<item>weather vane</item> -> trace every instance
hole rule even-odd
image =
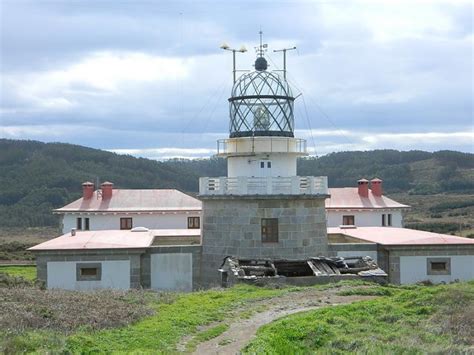
[[[263,34],[262,30],[259,31],[260,41],[260,45],[257,47],[255,47],[256,53],[258,57],[263,57],[265,52],[267,51],[268,44],[263,44]]]

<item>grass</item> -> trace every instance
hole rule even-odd
[[[391,289],[387,287],[377,286],[372,286],[374,287],[358,288],[353,288],[344,290],[337,293],[338,295],[343,296],[361,295],[364,296],[388,296],[393,295],[394,291]]]
[[[285,289],[279,290],[273,290],[244,285],[240,285],[228,290],[214,290],[198,292],[178,296],[177,300],[170,304],[155,304],[156,315],[127,327],[91,333],[85,332],[71,336],[67,341],[66,348],[72,352],[103,352],[107,351],[114,352],[174,352],[179,339],[186,335],[197,333],[197,327],[223,320],[229,310],[250,301],[263,298],[277,296],[287,292]]]
[[[440,353],[465,351],[474,344],[474,282],[432,287],[422,286],[402,288],[387,288],[390,292],[384,297],[378,299],[316,310],[292,315],[276,321],[259,329],[257,337],[244,349],[244,353],[253,354],[257,353],[276,354],[299,353],[331,353],[335,354],[351,352],[360,353],[407,353],[411,354],[433,352]],[[353,290],[351,294],[368,294],[362,288]],[[385,288],[373,288],[379,290]]]
[[[0,295],[0,304],[9,308],[0,317],[3,322],[10,314],[9,323],[0,325],[0,353],[22,353],[29,352],[52,353],[174,353],[184,337],[191,339],[186,344],[187,352],[194,350],[199,343],[217,337],[226,331],[230,323],[242,319],[242,310],[259,300],[301,291],[308,288],[294,287],[276,289],[264,288],[247,285],[239,285],[230,289],[216,289],[185,294],[144,291],[115,292],[111,291],[89,292],[47,291],[30,288],[5,290]],[[439,286],[425,286],[387,287],[359,282],[314,286],[318,289],[336,288],[340,295],[369,295],[382,296],[373,300],[325,308],[286,317],[261,328],[257,337],[244,351],[248,353],[293,353],[328,352],[332,353],[355,352],[401,353],[464,351],[474,338],[474,282]]]
[[[25,265],[23,266],[0,266],[0,273],[4,273],[10,276],[15,277],[21,277],[25,279],[30,281],[34,281],[36,278],[36,266],[34,265]]]
[[[72,333],[56,330],[36,328],[5,332],[6,327],[0,327],[0,352],[15,353],[35,351],[40,352],[65,352],[80,353],[103,352],[139,352],[152,353],[175,352],[177,344],[183,336],[196,334],[195,345],[199,340],[218,335],[226,329],[221,325],[199,333],[199,328],[213,323],[223,321],[231,310],[255,300],[277,296],[289,292],[293,288],[277,289],[268,289],[245,285],[240,285],[230,289],[223,290],[217,289],[186,294],[168,294],[170,297],[149,297],[147,304],[154,312],[154,314],[128,325],[111,329],[94,330],[86,321],[83,327],[69,328]],[[33,293],[30,300],[21,300],[13,305],[28,307],[34,305],[40,315],[43,311],[46,317],[51,317],[51,308],[38,307],[37,297]],[[85,305],[70,300],[62,302],[63,306],[76,304],[75,310],[82,310],[83,318],[89,318],[101,310],[93,312]],[[51,304],[58,304],[57,310],[62,309],[58,300],[63,296],[57,291],[46,291],[36,290],[44,293],[44,299],[52,298],[56,293],[57,297]],[[112,299],[107,305],[101,304],[99,308],[107,311],[103,316],[107,317],[108,312],[116,315],[117,306],[111,307]],[[94,298],[96,293],[69,292],[78,297]],[[67,314],[74,314],[64,309],[62,314],[53,312],[54,315]],[[96,304],[92,299],[86,303],[92,306]],[[6,295],[2,300],[7,300],[10,296]],[[107,296],[100,299],[108,300]],[[50,292],[49,298],[45,292]],[[152,295],[157,293],[147,292]]]

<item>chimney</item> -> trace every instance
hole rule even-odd
[[[72,237],[76,235],[76,230],[77,229],[73,228],[71,230],[71,235]]]
[[[110,199],[112,196],[113,183],[107,181],[101,184],[101,191],[102,199]]]
[[[371,186],[372,194],[377,197],[381,197],[382,195],[382,180],[377,178],[375,178],[371,180]]]
[[[94,184],[91,182],[87,181],[82,184],[83,194],[83,199],[85,200],[90,199],[93,197],[94,189]]]
[[[358,192],[359,196],[368,198],[368,189],[369,181],[366,179],[361,179],[357,181],[358,185]]]

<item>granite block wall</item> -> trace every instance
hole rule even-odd
[[[202,242],[202,283],[207,286],[220,283],[220,276],[218,270],[226,256],[232,256],[244,258],[299,259],[323,255],[327,255],[328,249],[325,206],[324,208],[324,197],[319,198],[299,196],[252,196],[251,198],[226,196],[226,198],[202,198],[203,205]],[[278,243],[263,243],[261,235],[261,218],[278,218]]]

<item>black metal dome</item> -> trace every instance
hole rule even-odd
[[[257,70],[243,75],[235,82],[229,99],[230,107],[230,138],[238,137],[259,136],[277,136],[294,137],[294,121],[293,110],[294,98],[288,82],[276,73],[266,71],[266,62],[263,57],[259,57],[254,65]],[[264,63],[259,59],[264,59]],[[265,69],[262,68],[265,63]]]

